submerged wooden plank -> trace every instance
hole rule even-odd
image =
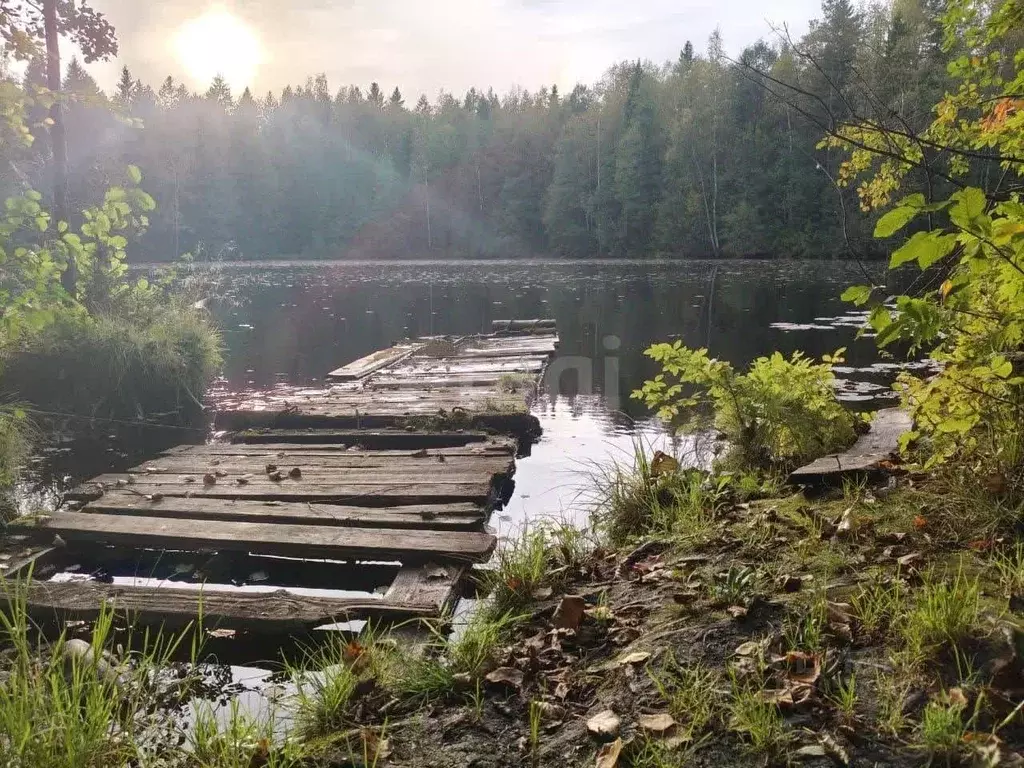
[[[212,520],[310,525],[434,529],[471,529],[481,526],[485,518],[485,508],[469,503],[403,506],[379,508],[322,504],[188,498],[167,498],[155,503],[140,496],[122,491],[108,492],[84,508],[85,513],[164,517],[201,521]]]
[[[130,587],[92,582],[35,582],[28,586],[27,599],[29,614],[35,621],[60,620],[95,620],[104,606],[135,616],[143,622],[165,625],[169,629],[179,629],[195,621],[201,612],[204,626],[221,626],[263,632],[297,632],[333,623],[361,619],[378,619],[391,621],[440,615],[437,607],[430,603],[397,603],[388,599],[302,596],[283,589],[246,593],[164,587]]]
[[[879,410],[871,423],[869,431],[860,437],[854,445],[845,452],[824,456],[794,471],[790,476],[790,482],[797,483],[835,481],[850,473],[867,472],[877,468],[880,462],[889,459],[898,452],[899,438],[913,426],[910,414],[899,407]]]
[[[190,519],[158,518],[150,516],[95,514],[61,511],[29,530],[39,535],[60,535],[69,546],[83,543],[123,545],[158,549],[236,551],[306,558],[377,560],[395,559],[404,563],[429,561],[467,563],[485,561],[494,549],[495,537],[487,533],[446,531],[331,527],[319,525],[290,525],[270,523],[207,521],[200,526]]]

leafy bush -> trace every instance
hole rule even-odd
[[[797,351],[789,360],[779,353],[756,359],[745,374],[737,373],[729,363],[709,357],[706,349],[690,349],[678,342],[654,344],[645,353],[663,366],[663,371],[632,395],[656,410],[662,418],[691,429],[705,428],[712,425],[724,433],[732,448],[731,460],[744,467],[772,467],[793,465],[847,447],[855,438],[855,417],[841,405],[835,395],[832,364],[841,361],[843,350],[817,364]]]
[[[841,185],[856,183],[863,210],[891,208],[878,220],[874,235],[884,240],[912,230],[891,254],[891,270],[911,264],[935,277],[914,295],[902,295],[874,307],[868,320],[880,347],[900,341],[942,363],[941,372],[927,380],[904,374],[900,381],[904,402],[914,416],[915,430],[904,437],[905,447],[915,440],[925,467],[941,467],[975,481],[971,496],[991,494],[1024,503],[1024,260],[1024,208],[1018,190],[1024,167],[1021,158],[1022,123],[1019,96],[1024,80],[1024,55],[1008,56],[1020,27],[1021,4],[955,0],[942,17],[946,51],[972,51],[953,60],[948,71],[957,86],[948,88],[934,110],[935,120],[917,134],[888,129],[885,120],[845,124],[823,143],[849,153],[837,177]],[[893,203],[897,193],[919,168],[944,175],[953,185],[928,186],[929,197],[917,191]],[[859,305],[868,305],[881,286],[852,286],[843,297]],[[973,187],[996,167],[1001,168],[998,182]]]

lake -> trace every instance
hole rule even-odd
[[[577,495],[587,487],[586,473],[594,463],[629,459],[636,436],[653,444],[667,442],[663,429],[629,393],[657,370],[642,352],[652,342],[681,339],[687,345],[708,347],[712,354],[741,366],[776,349],[788,353],[800,349],[816,356],[848,346],[847,363],[839,369],[842,397],[854,407],[868,409],[887,398],[892,373],[869,339],[854,339],[864,317],[838,298],[845,286],[866,280],[858,264],[831,262],[750,261],[686,262],[616,261],[520,261],[424,262],[283,262],[229,263],[197,266],[196,277],[211,295],[210,306],[223,332],[226,351],[223,376],[211,395],[212,404],[223,394],[286,385],[323,383],[325,372],[407,336],[472,333],[489,330],[492,319],[555,317],[562,344],[534,408],[545,434],[517,467],[515,496],[494,521],[499,531],[540,516],[560,516],[583,522],[587,512]],[[185,434],[164,431],[143,441],[138,435],[106,445],[68,443],[52,446],[36,461],[21,487],[21,508],[52,506],[67,486],[109,469],[124,470],[166,445],[186,440]]]
[[[227,353],[220,393],[322,382],[325,372],[408,336],[474,333],[489,330],[492,319],[555,317],[562,343],[535,408],[545,433],[517,467],[515,497],[495,521],[500,530],[529,518],[558,515],[582,522],[587,514],[577,495],[587,487],[586,474],[595,462],[629,458],[636,435],[651,443],[665,441],[662,428],[629,393],[657,370],[642,353],[652,342],[681,339],[687,345],[709,347],[710,353],[740,366],[776,349],[788,353],[800,349],[816,356],[848,346],[847,363],[841,367],[841,396],[855,407],[871,407],[889,395],[889,372],[869,339],[854,339],[864,317],[838,298],[847,285],[866,280],[858,265],[832,262],[730,261],[707,262],[587,261],[424,262],[223,264],[203,272],[216,299],[211,306],[224,333]]]

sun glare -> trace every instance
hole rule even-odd
[[[221,74],[235,91],[251,85],[263,57],[262,45],[256,32],[241,20],[223,8],[214,7],[202,15],[186,22],[180,27],[174,41],[177,58],[185,68],[197,87],[207,86],[217,74]]]

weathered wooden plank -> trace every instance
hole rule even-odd
[[[379,350],[355,361],[349,363],[328,373],[328,377],[341,380],[356,380],[361,379],[381,369],[394,364],[406,358],[425,344],[421,343],[412,343],[398,344],[388,349]]]
[[[371,453],[352,452],[348,455],[287,456],[267,455],[256,456],[240,455],[182,454],[170,457],[157,457],[126,471],[132,474],[200,474],[214,472],[227,473],[227,479],[246,474],[264,474],[268,464],[277,466],[286,473],[293,468],[299,468],[306,479],[321,476],[342,480],[372,470],[380,477],[407,472],[414,475],[439,473],[445,475],[461,474],[469,477],[511,473],[515,465],[512,456],[460,456],[450,457],[430,455],[421,458],[405,456],[382,456]]]
[[[369,428],[403,426],[413,423],[421,425],[436,422],[439,429],[451,423],[477,429],[489,429],[497,432],[521,436],[539,435],[541,431],[539,420],[529,412],[523,399],[513,400],[504,405],[500,401],[487,402],[488,410],[475,410],[461,406],[463,399],[454,396],[445,402],[448,407],[435,411],[436,402],[430,407],[411,409],[386,409],[363,411],[356,408],[349,410],[330,403],[271,411],[229,410],[219,412],[216,416],[216,428],[230,430],[261,429],[328,429]]]
[[[315,457],[331,459],[339,457],[351,457],[355,459],[360,457],[401,458],[412,457],[420,451],[367,451],[358,446],[349,447],[344,444],[274,443],[257,442],[251,443],[217,443],[200,446],[181,446],[163,452],[160,457],[179,458],[188,456],[218,458],[234,456],[302,459]],[[444,456],[447,461],[508,456],[514,455],[517,446],[513,439],[500,443],[478,443],[463,447],[420,449],[427,452],[426,458],[436,460],[436,456]],[[300,432],[300,436],[310,436],[309,432]]]
[[[879,410],[871,423],[870,429],[847,451],[822,457],[794,471],[790,476],[790,482],[801,483],[831,482],[851,473],[867,472],[876,469],[881,462],[891,458],[898,450],[899,438],[913,426],[910,414],[899,407]]]
[[[206,521],[201,527],[190,519],[159,518],[146,516],[95,514],[60,511],[25,532],[46,536],[60,535],[69,545],[85,543],[125,545],[158,549],[236,551],[294,557],[369,560],[398,560],[403,563],[428,561],[468,563],[485,561],[495,546],[495,537],[488,533],[447,531],[329,527],[320,525],[294,525],[241,522]]]
[[[400,430],[298,430],[279,429],[275,430],[254,430],[230,435],[231,442],[256,443],[293,444],[297,443],[310,444],[305,450],[313,450],[335,444],[350,446],[360,445],[367,450],[410,450],[449,448],[460,448],[472,445],[484,444],[496,447],[507,446],[510,441],[502,438],[496,438],[483,432],[452,431],[423,432]],[[298,450],[297,446],[289,445],[290,449]]]
[[[493,320],[491,324],[492,330],[496,332],[503,331],[519,331],[519,332],[544,329],[555,329],[557,321],[552,318],[538,318],[536,319],[501,319]]]
[[[413,373],[418,375],[475,374],[539,373],[548,362],[548,357],[535,355],[512,358],[498,355],[493,357],[485,356],[475,356],[471,358],[411,359],[400,365],[379,372],[373,378],[377,380],[398,376],[407,376]]]
[[[324,625],[359,619],[376,619],[392,622],[411,618],[436,616],[440,613],[433,604],[408,604],[373,598],[330,598],[298,595],[283,589],[252,592],[218,592],[210,590],[119,586],[94,582],[35,582],[28,586],[27,601],[29,614],[34,621],[95,620],[103,606],[109,605],[119,612],[132,615],[142,622],[163,625],[169,629],[179,629],[195,621],[201,612],[205,627],[218,626],[270,633],[300,632]]]
[[[263,492],[277,489],[290,493],[306,491],[313,495],[331,493],[333,487],[356,486],[379,486],[388,482],[390,473],[374,467],[367,468],[303,469],[301,478],[293,479],[286,475],[280,480],[272,479],[261,469],[255,472],[234,472],[222,477],[215,477],[215,483],[204,483],[204,474],[210,473],[207,469],[191,472],[168,471],[132,475],[120,473],[108,473],[93,478],[87,485],[101,485],[108,489],[118,488],[139,489],[144,486],[180,487],[181,491],[195,490],[195,485],[207,488],[219,486],[235,486]],[[447,468],[447,463],[416,469],[402,468],[400,476],[402,484],[418,483],[425,486],[468,485],[492,481],[495,475],[507,474],[504,469],[491,473]],[[241,478],[244,482],[238,483],[237,478]],[[290,469],[284,466],[284,473]]]
[[[108,491],[102,497],[86,506],[83,511],[87,513],[111,514],[203,520],[213,520],[310,525],[432,529],[471,529],[482,525],[486,514],[484,508],[471,503],[402,506],[379,508],[323,504],[226,500],[199,498],[166,498],[156,503],[138,495],[122,491]]]
[[[251,500],[333,503],[375,507],[470,502],[483,505],[490,500],[494,491],[491,482],[425,484],[416,482],[388,482],[381,480],[374,484],[336,484],[324,485],[289,483],[266,485],[224,483],[208,486],[201,483],[173,485],[149,483],[142,479],[122,489],[144,496],[157,494],[165,496]],[[108,491],[117,490],[116,483],[102,487],[94,483],[85,483],[66,493],[69,500],[95,500]]]
[[[465,572],[465,568],[457,565],[441,565],[429,563],[417,568],[408,567],[401,569],[383,597],[390,602],[398,604],[427,605],[435,605],[439,614],[443,613],[457,601],[458,595],[456,590],[461,579]]]

